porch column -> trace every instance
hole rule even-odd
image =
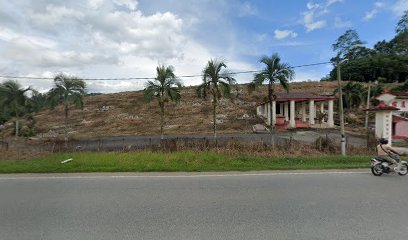
[[[292,128],[296,128],[295,119],[295,102],[296,101],[292,100],[290,102],[290,118],[289,127]]]
[[[288,121],[289,119],[289,106],[288,102],[285,102],[284,105],[284,113],[285,121]]]
[[[329,127],[334,127],[333,112],[333,105],[334,101],[333,100],[329,100],[328,105],[328,122],[327,122]]]
[[[309,100],[309,123],[312,125],[316,124],[315,123],[315,118],[314,120],[315,115],[315,111],[314,100]]]
[[[306,122],[306,117],[307,119],[306,112],[306,102],[302,102],[301,105],[301,109],[302,121],[305,122]]]
[[[273,127],[276,123],[276,101],[272,101],[272,121]]]

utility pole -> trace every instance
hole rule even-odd
[[[369,81],[368,84],[368,88],[367,101],[366,108],[369,109],[370,107],[370,101],[371,95],[370,97],[371,91],[371,81]],[[369,117],[368,111],[366,111],[365,120],[365,127],[366,131],[368,131]]]
[[[341,137],[341,153],[344,158],[346,155],[346,141],[345,137],[344,120],[344,119],[343,98],[341,80],[341,71],[340,67],[341,63],[339,59],[337,65],[337,76],[339,92],[339,115],[340,119]]]
[[[369,139],[370,135],[369,130],[369,113],[370,112],[366,111],[365,120],[366,138],[366,146],[368,150],[369,148]],[[371,88],[371,81],[368,82],[368,87],[367,100],[366,109],[368,109],[370,108]]]

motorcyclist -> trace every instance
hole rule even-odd
[[[398,171],[400,167],[400,161],[399,157],[400,153],[399,153],[394,149],[388,145],[388,140],[384,138],[380,138],[379,140],[379,144],[377,146],[377,152],[378,156],[390,163],[390,168],[393,169],[395,170],[393,171]]]

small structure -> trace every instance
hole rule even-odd
[[[329,127],[330,128],[334,127],[334,123],[333,114],[334,116],[333,108],[335,97],[323,96],[300,92],[293,92],[289,93],[280,93],[276,94],[276,99],[272,103],[268,102],[263,103],[257,107],[257,115],[265,118],[267,124],[269,125],[272,117],[272,122],[276,127],[291,128]],[[322,122],[318,125],[316,124],[317,112],[327,115],[327,121]],[[272,105],[272,111],[270,111],[271,103]]]
[[[391,133],[393,138],[403,137],[408,138],[408,118],[404,117],[404,115],[408,114],[408,91],[391,91],[385,90],[382,94],[376,98],[378,100],[384,104],[391,107],[398,108],[398,110],[393,111],[393,117],[391,129]]]
[[[399,110],[398,108],[391,106],[388,105],[381,101],[380,104],[372,108],[364,110],[366,111],[370,111],[375,112],[375,134],[377,138],[383,138],[388,139],[388,145],[392,146],[390,145],[392,144],[393,126],[393,115],[392,113]]]

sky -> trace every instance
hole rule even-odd
[[[74,0],[0,0],[0,76],[51,77],[60,72],[84,78],[107,78],[154,77],[157,65],[173,65],[177,76],[200,75],[209,59],[219,59],[225,61],[230,72],[241,71],[258,70],[263,67],[258,60],[263,56],[278,53],[284,62],[296,66],[329,61],[335,54],[330,47],[336,39],[348,29],[356,29],[369,48],[382,39],[389,40],[395,35],[394,29],[404,10],[408,10],[408,0],[316,0],[312,1],[294,0],[279,1],[275,0],[90,0],[78,1]],[[88,92],[99,92],[106,93],[137,90],[143,89],[146,80],[121,81],[87,81]],[[295,81],[319,80],[331,71],[332,65],[321,65],[310,67],[296,68]],[[52,79],[18,79],[21,84],[45,91],[52,87]],[[239,83],[251,82],[253,74],[240,74],[235,76]],[[200,84],[202,78],[181,78],[186,86]]]

